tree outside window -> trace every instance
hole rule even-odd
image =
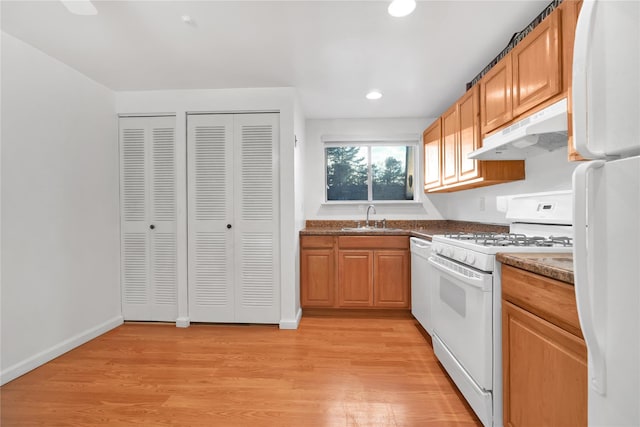
[[[391,200],[400,201],[413,200],[414,162],[415,146],[395,145],[384,146],[378,145],[325,147],[327,201],[358,201]]]

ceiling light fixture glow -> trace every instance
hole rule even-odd
[[[380,91],[376,90],[373,90],[366,94],[366,98],[370,100],[376,100],[381,98],[382,97],[382,93]]]
[[[416,6],[416,0],[393,0],[391,4],[388,7],[388,12],[391,16],[396,17],[402,17],[406,16],[410,14],[415,10]]]
[[[74,14],[79,15],[88,16],[93,15],[97,15],[98,11],[97,10],[90,0],[61,0],[62,4],[66,7],[68,11]]]

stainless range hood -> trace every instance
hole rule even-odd
[[[527,117],[504,129],[490,136],[483,139],[483,147],[469,154],[467,158],[482,160],[521,160],[543,152],[551,151],[567,146],[567,131],[568,127],[567,110],[567,100],[563,99],[546,108]]]

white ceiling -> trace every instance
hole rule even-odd
[[[406,18],[393,18],[387,14],[388,1],[94,1],[99,14],[95,16],[78,16],[70,14],[59,1],[3,1],[1,5],[2,30],[34,46],[114,90],[187,89],[293,86],[297,87],[306,117],[314,118],[436,117],[465,91],[465,86],[508,42],[513,33],[522,29],[548,4],[550,0],[474,1],[420,1],[414,13]],[[374,87],[385,94],[381,100],[369,101],[363,96]],[[189,14],[196,25],[183,24],[181,15]]]

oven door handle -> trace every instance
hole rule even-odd
[[[491,291],[491,283],[487,284],[487,282],[484,278],[480,277],[471,277],[464,274],[460,272],[441,264],[432,256],[428,260],[431,265],[441,271],[449,275],[454,277],[465,284],[474,287],[478,288],[485,292]]]

